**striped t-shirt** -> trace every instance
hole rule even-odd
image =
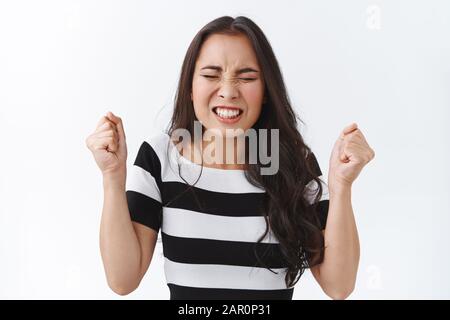
[[[242,169],[227,170],[200,166],[181,156],[167,133],[158,133],[141,144],[134,163],[128,170],[126,193],[131,219],[161,233],[164,259],[164,271],[171,299],[292,299],[293,287],[287,287],[285,282],[286,266],[277,240],[271,232],[258,244],[256,243],[267,227],[263,214],[265,191],[248,182]],[[323,183],[323,193],[319,207],[319,217],[324,229],[328,210],[328,196],[326,185]],[[316,168],[321,172],[316,159]]]

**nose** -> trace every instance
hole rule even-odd
[[[235,99],[239,97],[239,91],[235,82],[235,81],[230,79],[229,81],[221,81],[218,91],[218,96],[226,100],[230,100]]]

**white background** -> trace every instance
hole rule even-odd
[[[169,294],[163,273],[160,242],[148,272],[138,289],[127,297],[116,296],[107,286],[100,257],[98,237],[102,200],[101,175],[84,140],[94,129],[100,117],[110,109],[123,118],[127,135],[130,166],[142,140],[165,127],[169,119],[182,60],[190,41],[203,25],[221,15],[247,15],[263,29],[272,45],[281,66],[292,102],[306,125],[300,130],[318,157],[324,173],[328,173],[328,159],[333,144],[343,127],[352,122],[357,122],[376,153],[376,157],[364,170],[353,187],[353,204],[361,241],[361,258],[356,289],[349,299],[413,299],[450,298],[450,255],[449,251],[450,173],[449,130],[450,100],[450,6],[449,1],[363,1],[230,1],[15,1],[2,1],[0,9],[0,298],[46,299],[50,298],[167,299]],[[328,299],[308,271],[296,286],[294,299]]]

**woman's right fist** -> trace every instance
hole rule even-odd
[[[126,174],[126,169],[127,149],[126,145],[125,134],[121,118],[115,116],[112,112],[108,112],[106,116],[103,116],[99,122],[95,131],[87,137],[86,142],[87,147],[91,150],[97,164],[103,175],[108,174]]]

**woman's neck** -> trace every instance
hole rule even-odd
[[[186,150],[183,150],[183,156],[193,162],[207,167],[232,170],[235,169],[246,169],[245,158],[245,147],[242,143],[238,143],[238,138],[230,137],[232,138],[221,138],[219,141],[214,138],[209,141],[202,139],[200,141],[194,142],[194,148],[192,148],[192,144],[188,144]],[[200,149],[200,142],[202,146]],[[220,152],[221,148],[223,152]]]

